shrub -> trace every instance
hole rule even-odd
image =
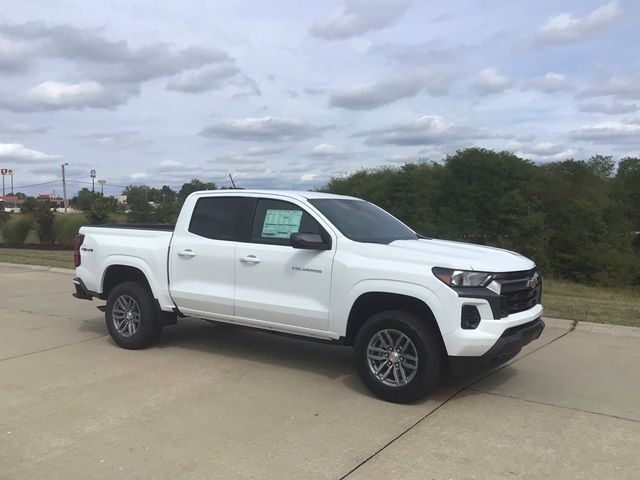
[[[32,215],[37,223],[37,231],[41,244],[49,245],[54,242],[53,227],[53,223],[55,215],[48,203],[39,202],[36,206],[32,214]]]
[[[67,247],[72,247],[75,235],[77,234],[80,227],[89,223],[84,214],[76,213],[71,213],[69,214],[60,214],[56,215],[53,224],[53,232],[56,244]]]
[[[23,244],[29,232],[37,227],[35,220],[29,215],[16,215],[6,221],[2,229],[3,235],[7,243],[14,244]]]

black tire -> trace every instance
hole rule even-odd
[[[443,368],[443,351],[433,328],[410,311],[400,310],[390,310],[377,313],[370,317],[357,333],[354,345],[357,371],[363,383],[375,395],[384,400],[397,403],[409,403],[422,398],[439,383]],[[392,342],[380,340],[387,334],[391,334],[391,339],[397,338],[399,353],[393,353],[394,358],[390,360],[389,355],[381,352]],[[407,360],[415,354],[408,354],[415,351],[417,361]],[[372,369],[383,368],[377,376]],[[371,358],[367,355],[369,351],[372,356],[381,356],[386,358]],[[384,373],[390,374],[385,379],[381,378]],[[411,343],[406,342],[405,337],[409,339]],[[387,373],[388,368],[393,369]],[[400,348],[403,344],[405,349]]]
[[[106,305],[105,318],[109,332],[114,341],[120,346],[127,349],[139,349],[147,347],[153,344],[161,333],[162,327],[158,320],[154,304],[154,298],[147,285],[133,281],[126,281],[113,288],[108,297]],[[122,314],[123,310],[132,312],[132,317],[138,320],[137,326],[129,327],[128,323],[136,323],[128,321],[126,315],[123,320]],[[117,330],[119,324],[123,327],[121,331]]]

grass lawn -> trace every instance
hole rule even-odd
[[[542,302],[544,306],[544,315],[550,317],[592,322],[613,324],[640,327],[640,287],[625,287],[617,288],[595,287],[568,282],[543,278],[543,293]]]
[[[46,266],[72,269],[74,268],[72,256],[72,252],[70,251],[24,249],[4,248],[0,248],[0,262],[14,263],[19,264],[41,265]]]
[[[545,310],[545,316],[557,318],[640,327],[640,287],[609,288],[588,286],[575,283],[543,278],[543,303]],[[0,262],[40,265],[73,269],[72,255],[70,251],[49,251],[25,249],[14,249],[0,248]]]

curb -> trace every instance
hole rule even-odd
[[[66,274],[71,275],[75,274],[75,270],[71,269],[67,269],[55,267],[50,267],[38,265],[22,264],[0,262],[0,267],[4,267],[19,268],[34,271],[46,271],[54,273]]]
[[[577,322],[573,320],[565,319],[560,319],[551,317],[547,317],[543,316],[543,319],[545,323],[547,328],[557,328],[565,330],[570,330],[574,328]]]

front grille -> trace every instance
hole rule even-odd
[[[501,286],[502,308],[503,314],[507,315],[524,311],[529,309],[540,302],[541,296],[541,282],[534,288],[531,287],[529,282],[535,274],[534,270],[529,271],[515,272],[496,275],[495,281]]]

